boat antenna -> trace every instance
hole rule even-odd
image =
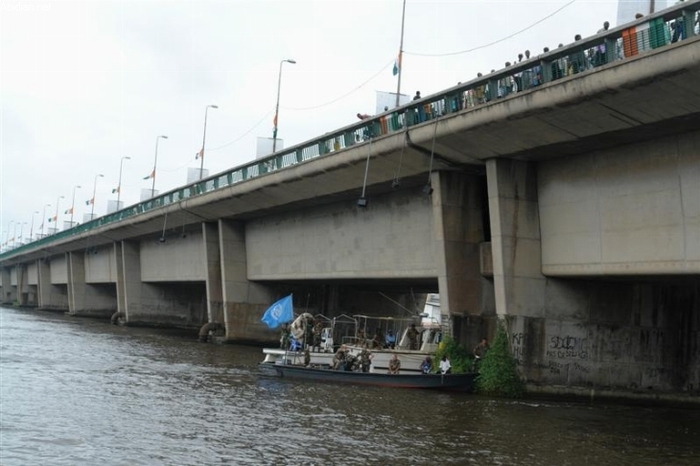
[[[395,304],[400,308],[405,311],[406,311],[409,316],[414,317],[414,315],[412,311],[393,299],[381,292],[378,292],[380,296],[384,297],[385,298]]]

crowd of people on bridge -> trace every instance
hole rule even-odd
[[[355,135],[355,142],[395,131],[454,112],[478,106],[520,92],[535,88],[547,82],[564,78],[605,65],[610,62],[627,58],[647,50],[683,40],[690,36],[687,19],[682,16],[665,22],[662,17],[653,19],[639,27],[638,20],[644,17],[641,13],[636,15],[636,22],[614,39],[602,40],[592,47],[582,48],[574,45],[583,39],[579,33],[574,36],[570,53],[548,60],[546,56],[551,50],[545,46],[540,55],[532,54],[530,50],[518,53],[516,60],[506,62],[502,71],[518,65],[518,70],[510,74],[499,73],[498,79],[486,80],[481,72],[476,75],[479,81],[468,89],[456,91],[453,95],[417,106],[409,110],[384,114],[369,127],[364,128]],[[692,21],[693,34],[700,34],[700,13],[696,13]],[[597,34],[606,34],[611,26],[608,21],[604,21]],[[369,120],[373,116],[358,112],[358,119]],[[421,94],[418,90],[413,98],[414,101],[422,99]],[[524,69],[519,65],[532,61],[532,66]],[[343,145],[339,139],[332,150],[339,149]],[[564,44],[560,43],[557,48],[563,48]],[[491,74],[498,73],[493,68]],[[652,37],[651,29],[655,30]]]

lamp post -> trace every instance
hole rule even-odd
[[[23,242],[22,243],[23,237],[23,226],[28,223],[23,221],[20,227],[20,233],[19,246],[22,246]]]
[[[54,220],[56,224],[56,232],[58,232],[58,223],[59,205],[60,199],[64,199],[66,197],[62,196],[57,197],[56,213],[54,217]]]
[[[20,222],[16,222],[15,225],[12,242],[12,246],[14,249],[17,239],[17,227],[21,226]]]
[[[75,193],[76,189],[81,189],[81,185],[75,185],[73,189],[72,202],[70,210],[71,217],[70,218],[70,226],[72,229],[73,225],[74,212],[75,200]]]
[[[51,206],[52,205],[48,203],[44,206],[42,214],[41,234],[42,238],[44,235],[44,226],[46,218],[45,216],[46,208]]]
[[[30,233],[29,238],[30,242],[33,241],[33,227],[35,215],[39,213],[39,211],[34,211],[32,215],[32,219],[30,229]]]
[[[93,195],[91,201],[91,221],[94,217],[94,210],[95,202],[96,190],[96,186],[97,178],[101,177],[105,177],[104,176],[103,174],[96,174],[94,180]]]
[[[272,152],[275,153],[276,151],[276,145],[278,129],[278,117],[279,111],[280,93],[281,87],[282,65],[286,62],[292,64],[296,64],[296,61],[291,59],[287,59],[280,62],[278,81],[277,97],[275,113],[274,121],[273,138],[273,148]]]
[[[128,160],[132,159],[128,156],[125,156],[121,158],[120,165],[119,178],[117,190],[118,197],[117,198],[117,210],[120,210],[120,203],[119,205],[120,199],[121,188],[122,174],[123,164],[124,160]]]
[[[159,139],[166,139],[169,137],[164,135],[161,135],[156,138],[155,152],[154,165],[152,175],[153,180],[152,183],[152,192],[151,197],[155,197],[155,189],[156,173],[157,165],[158,151],[158,147]]]
[[[12,221],[9,222],[7,230],[5,243],[6,249],[9,249],[10,247],[10,236],[12,229],[13,224],[15,223],[13,219]],[[15,239],[13,238],[12,238],[13,240]]]
[[[208,108],[218,109],[218,105],[208,105],[205,109],[205,117],[204,122],[203,139],[202,148],[199,154],[200,160],[200,174],[199,178],[201,181],[202,177],[203,171],[203,166],[205,146],[206,137],[207,119]]]

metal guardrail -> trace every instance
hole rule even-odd
[[[635,21],[556,49],[443,91],[412,102],[266,157],[181,187],[126,208],[7,251],[0,254],[0,260],[12,255],[113,223],[196,196],[207,193],[273,172],[281,170],[315,158],[329,155],[365,142],[372,138],[403,131],[407,128],[453,113],[487,104],[520,92],[535,89],[544,84],[595,69],[606,64],[626,59],[699,34],[700,0],[679,4]]]

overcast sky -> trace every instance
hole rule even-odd
[[[100,1],[51,1],[25,2],[1,0],[0,17],[0,244],[21,230],[27,239],[33,218],[36,235],[47,203],[45,219],[54,215],[59,195],[59,225],[68,220],[74,186],[83,186],[76,190],[74,219],[82,221],[97,178],[95,214],[103,215],[118,183],[120,160],[124,157],[121,198],[127,206],[138,202],[141,189],[151,189],[151,180],[143,180],[153,169],[157,135],[169,136],[159,142],[156,187],[161,193],[186,183],[187,169],[200,167],[195,155],[201,147],[205,106],[215,103],[220,109],[209,109],[205,165],[211,175],[255,159],[256,137],[271,137],[280,60],[293,58],[298,64],[283,64],[279,134],[286,148],[356,121],[356,113],[375,113],[376,91],[397,91],[392,69],[399,48],[402,0]],[[594,35],[605,20],[616,23],[617,0],[546,0],[542,1],[454,0],[407,0],[406,8],[402,92],[412,96],[418,89],[425,96],[501,67],[527,48],[537,55],[543,47],[572,42],[575,34]],[[454,53],[481,47],[470,53]]]

